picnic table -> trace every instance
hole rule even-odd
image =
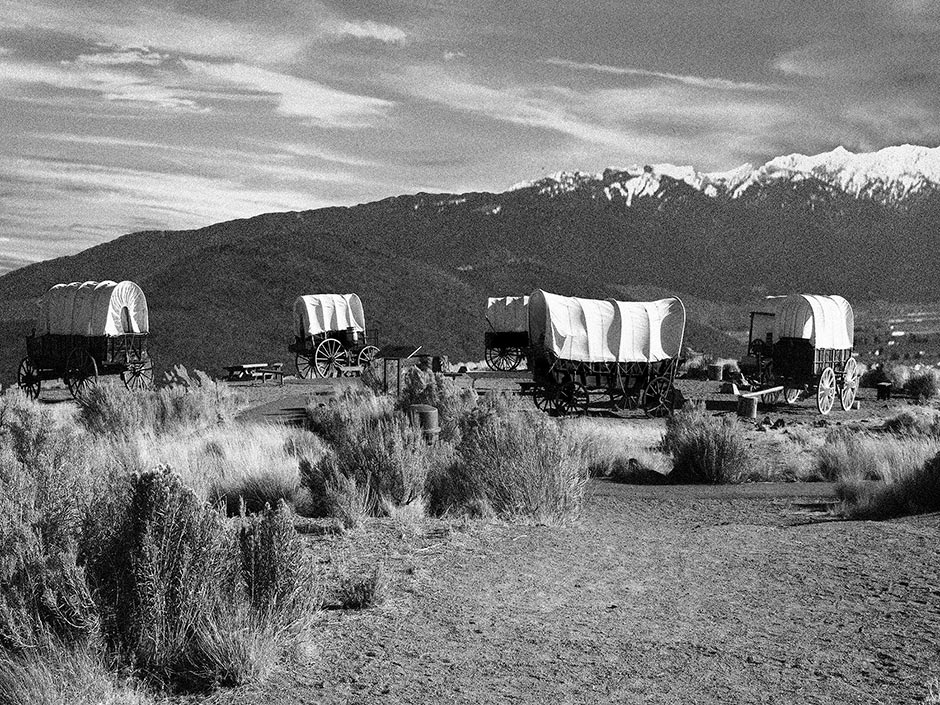
[[[225,381],[259,381],[264,382],[270,379],[274,379],[283,384],[284,373],[282,370],[282,363],[269,364],[267,363],[250,363],[227,366],[223,367],[228,373]]]

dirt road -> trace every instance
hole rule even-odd
[[[256,697],[278,702],[381,703],[898,703],[922,700],[940,673],[940,515],[883,523],[832,521],[805,508],[827,500],[832,485],[797,483],[716,487],[635,487],[596,482],[582,519],[569,527],[476,525],[466,530],[448,530],[429,523],[419,535],[404,539],[401,525],[377,525],[361,536],[311,539],[311,550],[331,559],[325,569],[359,570],[376,560],[384,561],[392,585],[386,605],[364,612],[324,612],[307,667],[277,679]]]

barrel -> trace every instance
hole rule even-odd
[[[411,423],[421,429],[425,439],[430,444],[436,444],[440,434],[439,417],[437,408],[424,404],[414,404],[409,407],[409,414]]]
[[[719,364],[709,364],[707,367],[707,375],[709,380],[716,381],[722,381],[723,377],[723,365]]]
[[[758,399],[755,397],[745,397],[743,396],[738,398],[737,412],[738,416],[749,419],[756,419],[758,407]]]

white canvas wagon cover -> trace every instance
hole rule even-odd
[[[294,303],[293,311],[295,335],[301,338],[317,335],[331,331],[342,331],[350,328],[359,332],[365,332],[365,322],[363,309],[360,298],[355,294],[317,294],[299,296]]]
[[[129,281],[116,282],[108,280],[100,282],[88,281],[54,285],[40,301],[37,334],[65,334],[93,336],[104,335],[114,336],[130,333],[149,333],[149,314],[145,295],[136,283]]]
[[[628,302],[567,297],[536,290],[529,298],[529,335],[534,344],[541,345],[562,359],[586,362],[656,362],[676,357],[680,355],[685,325],[685,308],[677,297],[648,302]]]
[[[486,321],[493,332],[524,332],[528,330],[528,314],[527,309],[529,301],[529,296],[508,296],[504,297],[487,298]]]
[[[784,337],[800,338],[810,340],[815,348],[830,349],[849,349],[853,347],[854,339],[854,314],[851,306],[847,300],[837,295],[817,295],[801,294],[774,298],[772,304],[775,309],[774,340]]]

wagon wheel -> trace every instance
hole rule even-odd
[[[555,398],[555,407],[558,413],[564,415],[581,415],[586,414],[590,405],[590,396],[588,391],[585,386],[577,382],[570,381],[563,384]]]
[[[486,348],[484,356],[486,364],[493,370],[498,371],[508,371],[516,368],[522,360],[522,356],[521,351],[517,348],[500,346]]]
[[[845,411],[851,409],[854,403],[859,383],[859,377],[857,367],[857,361],[853,358],[849,358],[846,362],[843,375],[840,392],[840,400],[841,408]]]
[[[541,385],[536,385],[532,392],[533,400],[537,408],[543,411],[549,411],[554,408],[555,388]]]
[[[65,381],[73,398],[80,401],[89,390],[98,383],[98,373],[97,364],[93,357],[84,349],[74,349],[67,358]]]
[[[318,375],[322,377],[337,377],[341,376],[341,366],[348,362],[348,356],[347,352],[339,341],[334,338],[327,338],[320,343],[317,347],[314,354],[315,366]]]
[[[295,361],[298,376],[304,379],[309,379],[316,376],[316,370],[313,363],[313,356],[297,353]]]
[[[759,382],[761,386],[774,386],[774,377],[771,366],[769,366],[761,371]],[[763,395],[762,402],[768,404],[774,404],[778,403],[781,397],[781,392],[779,391]]]
[[[833,406],[836,394],[836,377],[832,367],[827,367],[823,370],[818,383],[816,399],[818,412],[824,415],[829,414]]]
[[[38,399],[41,389],[41,378],[38,370],[30,357],[25,357],[21,362],[18,369],[17,381],[19,386],[29,398]]]
[[[122,372],[120,376],[127,389],[131,390],[148,389],[152,389],[154,379],[153,362],[149,357],[145,357],[138,363],[129,364],[126,370]]]
[[[787,405],[791,405],[796,404],[799,400],[803,390],[798,388],[784,387],[783,394],[784,400]]]
[[[357,360],[359,366],[364,369],[370,366],[379,350],[376,346],[371,345],[367,345],[359,352]]]
[[[665,377],[657,377],[650,382],[645,393],[644,410],[647,415],[653,417],[660,417],[667,416],[671,414],[675,404],[675,389],[670,379]]]

